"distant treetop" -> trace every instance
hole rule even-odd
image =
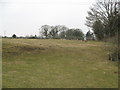
[[[17,37],[14,33],[12,36],[12,38],[16,38]]]

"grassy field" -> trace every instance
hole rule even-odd
[[[117,62],[112,62],[107,60],[107,52],[104,47],[104,43],[102,42],[90,41],[86,42],[82,42],[75,40],[59,40],[45,39],[41,40],[37,39],[3,39],[2,44],[3,42],[3,48],[2,46],[3,52],[2,62],[3,66],[3,77],[2,84],[3,88],[117,88],[118,86],[118,75],[117,70],[118,72],[118,67]]]

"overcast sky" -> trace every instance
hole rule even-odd
[[[39,28],[43,25],[47,24],[48,25],[64,25],[69,28],[80,28],[85,34],[88,30],[88,27],[84,25],[85,23],[85,17],[87,16],[87,12],[92,5],[95,1],[96,0],[0,0],[0,35],[4,35],[11,36],[15,33],[18,36],[35,35],[39,35]]]

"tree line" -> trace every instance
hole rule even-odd
[[[51,25],[43,25],[40,29],[40,34],[42,38],[46,38],[46,39],[50,38],[55,39],[67,39],[72,40],[70,39],[77,40],[84,40],[84,34],[81,29],[77,28],[76,29],[74,28],[70,29],[67,27],[63,25],[49,26]]]
[[[110,60],[116,60],[114,59],[118,60],[119,59],[120,61],[120,46],[119,48],[120,42],[120,1],[118,0],[97,0],[97,2],[92,6],[88,12],[88,16],[86,18],[86,25],[92,29],[98,41],[99,40],[105,41],[107,42],[114,43],[115,47],[115,49],[114,50],[110,52],[109,57]],[[112,47],[114,46],[110,47],[110,50]]]
[[[94,35],[92,31],[91,33],[90,29],[85,35],[82,30],[78,28],[74,29],[76,28],[70,28],[70,29],[64,25],[58,25],[54,26],[46,25],[42,25],[40,29],[38,30],[40,31],[39,36],[35,35],[31,35],[23,37],[24,36],[20,36],[20,37],[15,34],[14,34],[10,37],[5,36],[2,38],[19,38],[34,39],[59,39],[74,40],[95,40],[95,36]]]

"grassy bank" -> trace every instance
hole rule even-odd
[[[3,39],[2,44],[3,42],[3,57],[2,61],[3,67],[3,88],[55,88],[113,88],[118,87],[118,74],[116,73],[118,70],[117,66],[118,67],[116,62],[112,62],[107,60],[107,52],[105,51],[104,44],[103,42],[99,42],[93,41],[83,42],[75,40],[60,40],[44,39],[38,40],[40,39]]]

